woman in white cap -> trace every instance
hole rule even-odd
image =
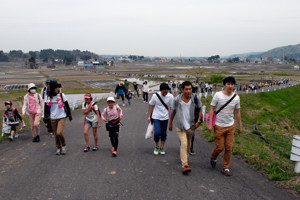
[[[118,144],[118,140],[120,125],[120,121],[122,120],[123,114],[122,109],[117,105],[115,105],[115,101],[114,97],[108,97],[107,100],[108,107],[105,108],[101,116],[102,116],[102,118],[106,123],[106,129],[109,133],[109,135],[111,142],[112,146],[112,150],[111,151],[113,156],[116,157],[117,155]]]
[[[42,98],[40,94],[37,93],[37,88],[35,84],[31,82],[28,86],[28,92],[24,97],[24,101],[22,109],[22,114],[24,119],[25,118],[25,114],[30,116],[29,117],[29,118],[31,126],[32,135],[33,139],[32,142],[40,142],[40,130],[39,126],[40,124],[40,120],[44,111],[44,103]]]

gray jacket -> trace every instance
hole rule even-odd
[[[172,113],[173,113],[175,117],[174,119],[176,127],[183,130],[184,129],[183,126],[182,122],[183,120],[183,115],[181,106],[180,102],[182,101],[182,95],[184,94],[179,94],[181,95],[176,96],[173,102],[173,104],[172,109],[173,107]],[[196,94],[192,93],[191,100],[192,101],[191,104],[189,114],[190,112],[190,123],[191,125],[195,124],[194,121],[195,115],[194,117],[195,107],[196,106],[194,100]],[[201,100],[197,94],[198,103],[198,107],[199,107],[201,111],[201,109],[202,103],[201,105]]]

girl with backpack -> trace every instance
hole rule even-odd
[[[113,156],[115,157],[117,156],[118,142],[119,131],[121,123],[119,122],[122,120],[123,114],[122,109],[117,105],[115,105],[115,101],[114,97],[108,97],[107,100],[108,107],[105,108],[101,116],[102,116],[102,118],[106,123],[106,129],[109,133],[109,136],[111,141],[112,149],[111,151]]]
[[[94,146],[92,150],[95,151],[99,150],[98,149],[98,143],[97,128],[100,128],[101,126],[100,116],[101,114],[97,104],[92,101],[92,94],[88,93],[84,95],[85,102],[83,102],[82,107],[83,114],[85,115],[84,122],[84,136],[86,144],[85,149],[84,147],[84,152],[88,152],[90,149],[88,131],[92,126],[94,138]]]
[[[11,140],[9,141],[13,141],[14,138],[18,138],[18,134],[16,134],[16,127],[20,125],[19,124],[18,118],[22,123],[24,123],[21,116],[16,108],[12,107],[12,101],[5,101],[5,108],[6,106],[4,117],[4,123],[9,126],[11,127],[11,134],[8,138]]]
[[[40,124],[40,120],[44,111],[44,105],[43,100],[40,94],[37,93],[37,88],[35,84],[31,82],[28,86],[28,92],[24,97],[24,103],[22,108],[22,112],[23,118],[25,118],[25,114],[30,116],[29,117],[29,118],[31,126],[32,135],[33,139],[32,142],[40,142],[40,130],[39,126]]]
[[[50,83],[50,94],[49,92],[50,102],[46,105],[45,110],[45,114],[44,119],[48,119],[50,116],[51,122],[51,123],[55,136],[56,146],[57,150],[56,151],[56,155],[61,155],[59,154],[65,155],[66,153],[66,143],[65,138],[63,134],[63,130],[65,126],[66,120],[67,117],[71,122],[72,120],[71,111],[66,97],[65,94],[64,94],[60,92],[61,84],[57,83],[57,81],[53,79]],[[47,126],[48,121],[44,121],[46,126]]]

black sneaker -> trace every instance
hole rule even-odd
[[[193,150],[191,150],[190,153],[191,156],[195,156],[196,154],[197,153]]]
[[[229,169],[227,168],[226,168],[222,170],[222,173],[226,176],[232,176],[232,175]]]
[[[33,138],[32,142],[37,142],[37,137],[38,136],[34,137]]]
[[[212,158],[211,157],[210,163],[213,169],[214,167],[215,169],[216,165],[217,160]]]
[[[98,149],[97,145],[96,147],[95,145],[92,150],[93,151],[97,151]]]
[[[40,136],[38,134],[36,137],[36,142],[40,142]]]
[[[88,152],[90,150],[90,146],[85,146],[84,151],[84,152]]]

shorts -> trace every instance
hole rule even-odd
[[[88,120],[86,120],[85,125],[86,126],[92,127],[93,128],[97,128],[98,126],[98,121],[93,122]]]
[[[10,128],[11,126],[11,131],[16,131],[16,127],[20,124],[9,124]]]

